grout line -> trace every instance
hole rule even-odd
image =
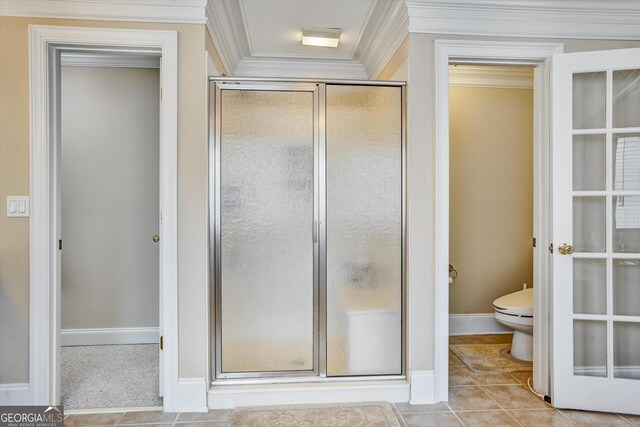
[[[523,424],[518,421],[513,415],[508,412],[509,411],[495,399],[481,386],[480,387],[489,397],[492,400],[510,417],[520,426],[523,426]]]
[[[466,425],[464,423],[456,413],[457,412],[453,411],[451,407],[450,407],[448,402],[445,402],[445,404],[451,412],[462,425],[466,427]]]
[[[624,414],[614,414],[621,418],[626,422],[628,423],[632,426],[636,426],[636,424],[630,420],[626,418]]]
[[[125,416],[127,412],[123,412],[122,414],[114,424],[114,426],[119,424],[119,423]]]
[[[561,414],[562,416],[577,426],[580,427],[580,425],[569,417],[559,410],[558,410],[554,408],[554,411]]]

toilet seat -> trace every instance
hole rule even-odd
[[[533,318],[533,288],[529,288],[506,295],[496,299],[493,303],[493,306],[497,313],[509,316],[524,318]],[[514,319],[510,321],[516,321]]]

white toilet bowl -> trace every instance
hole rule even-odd
[[[514,334],[511,347],[511,354],[514,358],[526,361],[533,361],[533,289],[529,288],[500,297],[493,302],[493,306],[495,310],[495,319],[499,322],[508,327],[514,329]]]

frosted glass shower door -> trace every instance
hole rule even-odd
[[[316,119],[317,85],[262,86],[240,85],[218,85],[216,89],[217,138],[218,202],[215,228],[218,234],[216,253],[219,306],[217,310],[217,376],[254,376],[258,373],[317,373],[317,368],[317,297],[314,219],[315,189],[314,153],[317,136]]]
[[[402,87],[336,85],[326,84],[326,242],[327,376],[378,375],[402,374],[402,260],[403,212]]]

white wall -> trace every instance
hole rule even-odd
[[[158,246],[151,238],[158,233],[159,179],[159,69],[75,67],[62,67],[61,79],[62,139],[62,234],[64,243],[62,257],[62,329],[157,327],[159,319]]]

